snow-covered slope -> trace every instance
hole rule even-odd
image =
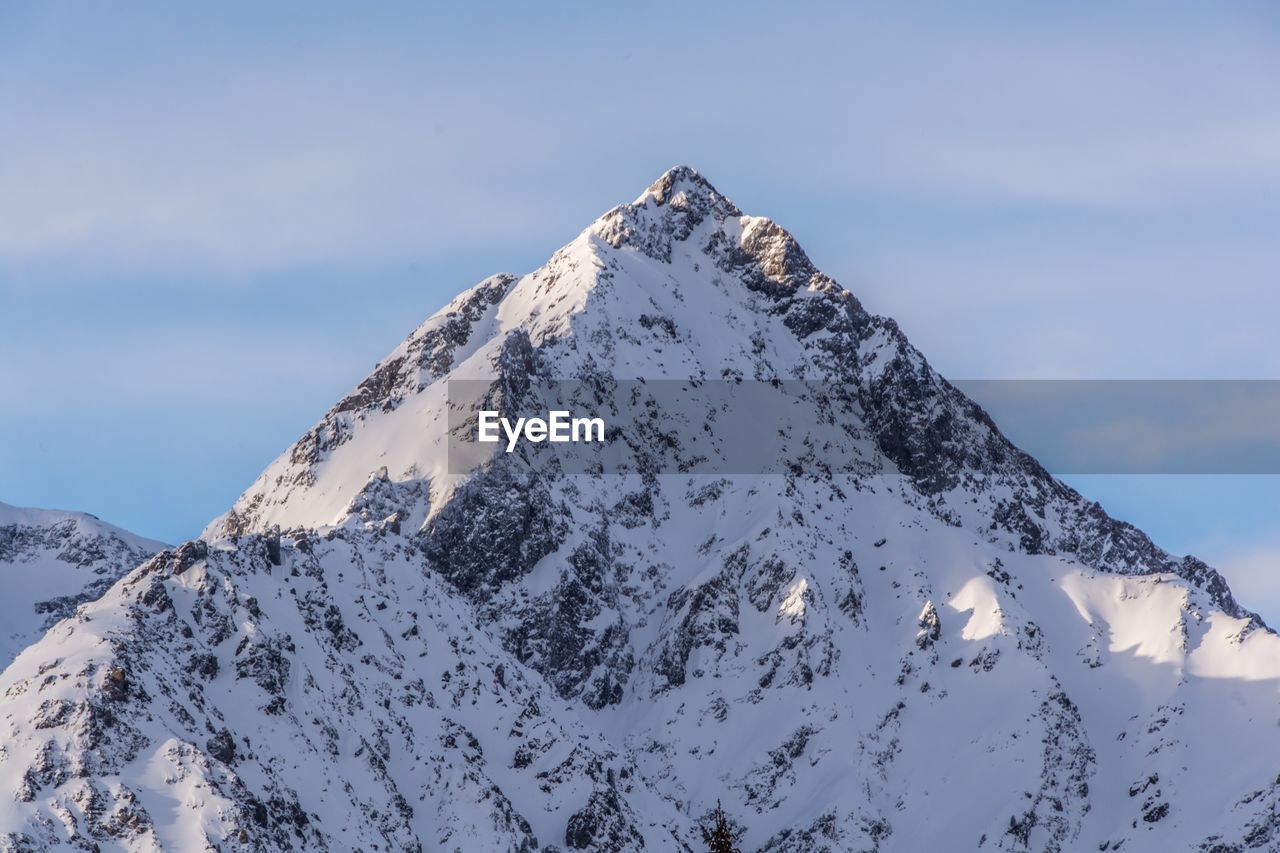
[[[1218,573],[1193,558],[1174,557],[1056,480],[1006,441],[986,415],[936,374],[890,320],[873,316],[812,264],[789,234],[768,220],[745,215],[692,170],[674,168],[631,203],[608,212],[533,274],[487,278],[427,321],[277,461],[197,541],[154,557],[19,656],[0,682],[0,836],[19,849],[98,845],[104,849],[700,850],[699,827],[719,800],[752,850],[1273,850],[1279,841],[1280,639],[1237,603]],[[573,379],[603,388],[618,379],[808,380],[808,392],[788,402],[789,457],[769,476],[679,474],[694,448],[688,412],[656,411],[653,426],[628,437],[638,463],[624,474],[568,474],[545,452],[502,453],[465,475],[448,470],[448,378],[490,378],[502,408],[537,408],[532,379]]]
[[[84,513],[15,507],[0,502],[0,624],[0,670],[7,666],[21,649],[38,639],[49,626],[72,613],[77,604],[97,598],[115,581],[165,546],[161,543],[142,538]]]

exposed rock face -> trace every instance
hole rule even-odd
[[[21,849],[211,847],[224,850],[698,850],[698,826],[720,801],[750,850],[1266,849],[1278,838],[1275,703],[1280,677],[1280,640],[1235,601],[1219,574],[1193,558],[1175,558],[1057,481],[1005,439],[984,412],[933,371],[890,320],[874,316],[818,269],[780,225],[744,214],[691,169],[671,170],[634,202],[608,212],[534,274],[488,278],[427,321],[258,479],[200,541],[156,555],[54,629],[0,678],[0,803],[0,843]],[[772,475],[686,474],[689,425],[663,419],[623,437],[637,462],[623,474],[567,473],[554,457],[521,449],[462,475],[448,467],[449,379],[484,379],[499,411],[521,412],[537,382],[573,378],[606,399],[619,380],[812,381],[813,392],[791,399],[789,454]]]

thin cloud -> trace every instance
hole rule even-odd
[[[1280,129],[1270,80],[1280,76],[1280,64],[1238,25],[1208,44],[1196,20],[1147,29],[1145,43],[1051,20],[1016,19],[982,37],[949,27],[946,16],[895,21],[862,13],[820,28],[797,18],[779,35],[751,18],[691,17],[690,35],[730,26],[736,38],[700,39],[697,58],[670,41],[642,42],[653,21],[564,19],[527,38],[511,37],[489,50],[464,52],[438,38],[420,47],[385,30],[363,44],[332,47],[338,35],[320,25],[303,33],[316,43],[290,47],[282,63],[270,51],[243,54],[207,48],[197,70],[143,55],[134,69],[95,68],[93,87],[61,88],[34,76],[0,94],[10,132],[0,143],[0,260],[72,258],[178,269],[195,262],[239,271],[428,254],[453,246],[546,233],[546,202],[570,197],[582,210],[611,195],[564,187],[565,168],[584,170],[577,180],[670,150],[680,161],[706,154],[705,170],[734,159],[725,142],[761,170],[853,193],[872,186],[889,192],[1118,208],[1199,203],[1207,194],[1260,193],[1280,185]],[[774,36],[811,39],[813,47],[794,63],[779,64],[766,49]],[[613,44],[597,36],[629,29],[641,44]],[[765,48],[757,65],[741,62],[742,49]]]

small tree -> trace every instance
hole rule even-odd
[[[707,846],[709,853],[742,853],[737,843],[744,831],[734,827],[729,821],[719,800],[717,806],[710,818],[710,826],[701,826],[701,831],[704,842]]]

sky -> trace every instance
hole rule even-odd
[[[945,376],[973,379],[1280,379],[1280,37],[1280,5],[1265,2],[1169,3],[671,4],[85,4],[0,2],[0,501],[86,510],[143,534],[173,541],[193,536],[410,330],[459,291],[494,271],[529,272],[606,209],[635,197],[668,166],[690,163],[747,211],[770,216],[794,233],[813,259],[875,312],[892,316]],[[1243,601],[1280,625],[1280,476],[1070,476],[1071,483],[1175,552],[1193,552],[1222,567]]]

